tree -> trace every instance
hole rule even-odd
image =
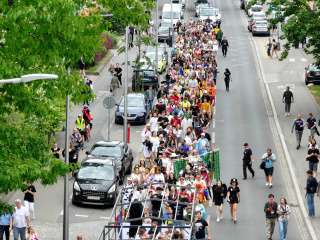
[[[90,96],[80,93],[89,89],[84,86],[83,80],[78,73],[67,74],[67,69],[71,66],[75,66],[82,56],[86,62],[92,61],[96,52],[103,51],[101,47],[104,39],[99,36],[110,25],[104,22],[99,15],[102,6],[107,9],[113,9],[113,13],[118,17],[123,18],[127,24],[131,23],[145,25],[147,18],[144,13],[143,7],[152,7],[154,0],[146,0],[135,2],[132,10],[124,9],[126,0],[112,1],[100,0],[97,4],[84,0],[31,0],[25,1],[12,0],[8,1],[0,1],[0,39],[4,40],[0,42],[0,79],[8,79],[18,77],[27,74],[40,72],[56,74],[60,77],[56,80],[39,80],[31,83],[11,84],[4,84],[0,86],[0,104],[1,108],[0,117],[0,194],[24,188],[26,181],[33,182],[40,179],[43,185],[53,184],[57,182],[57,178],[66,174],[69,170],[62,160],[58,160],[49,154],[49,147],[52,142],[48,142],[47,135],[59,129],[65,119],[65,98],[68,93],[71,97],[72,104],[77,104]],[[0,201],[0,215],[12,210],[12,206]]]
[[[315,11],[311,9],[309,5],[309,1],[305,0],[293,0],[289,1],[285,0],[270,0],[272,1],[267,3],[275,7],[275,11],[284,13],[282,15],[278,14],[274,19],[270,19],[271,27],[279,23],[283,23],[282,28],[283,34],[279,38],[287,40],[284,46],[284,50],[281,56],[280,61],[287,57],[291,47],[297,48],[305,36],[308,40],[306,46],[304,50],[307,54],[312,54],[315,60],[315,64],[320,65],[320,33],[319,29],[320,21],[320,12],[317,10]],[[320,1],[318,0],[313,1],[318,10],[320,6]],[[250,7],[258,1],[254,0],[247,5]],[[272,9],[270,9],[266,12],[269,16],[272,12]],[[266,3],[266,0],[261,0],[262,4]],[[288,19],[286,23],[283,24],[284,19]]]

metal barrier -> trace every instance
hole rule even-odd
[[[177,197],[175,201],[165,199],[166,192],[169,187],[174,186],[180,189],[183,188],[190,189],[193,194],[195,195],[195,188],[193,187],[183,186],[170,184],[156,183],[149,183],[151,184],[138,185],[133,187],[123,188],[117,199],[112,212],[108,225],[105,225],[102,230],[98,239],[97,240],[120,240],[132,239],[126,236],[127,233],[127,229],[133,228],[137,228],[137,234],[141,227],[148,228],[155,228],[155,232],[159,231],[163,233],[167,230],[169,235],[172,235],[167,239],[172,239],[175,229],[183,230],[183,239],[190,240],[195,238],[194,226],[193,222],[195,217],[195,206],[194,202],[196,197],[194,196],[192,203],[183,202],[179,202]],[[181,220],[177,220],[177,211],[175,211],[175,216],[171,219],[166,218],[162,217],[163,208],[164,202],[171,203],[176,203],[176,209],[178,208],[178,204],[180,205],[191,206],[191,212],[188,215],[192,214],[189,221]],[[146,198],[142,200],[132,199],[131,198],[129,202],[125,202],[123,196],[126,191],[136,189],[134,190],[141,189],[138,191],[144,191],[143,194],[148,194],[152,187],[160,185],[164,186],[163,191],[162,198]],[[141,204],[143,207],[142,213],[140,217],[131,219],[126,214],[126,217],[120,221],[116,221],[117,213],[127,208],[129,213],[131,206],[136,203]],[[161,205],[160,210],[157,216],[152,216],[144,217],[144,213],[145,207],[148,201],[161,201]],[[131,222],[141,221],[145,219],[151,219],[154,221],[169,222],[172,224],[156,226],[148,225],[131,225]],[[153,233],[152,240],[156,238],[156,234]]]

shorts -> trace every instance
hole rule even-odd
[[[309,161],[309,170],[314,171],[318,172],[317,171],[318,165],[318,161],[317,163],[313,163]]]
[[[264,169],[265,175],[266,176],[272,176],[273,174],[274,167],[270,167],[272,168],[266,168]]]
[[[314,137],[315,131],[315,129],[308,129],[308,136],[310,136]]]

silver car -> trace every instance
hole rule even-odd
[[[266,35],[270,36],[269,25],[270,24],[266,21],[264,20],[262,21],[255,21],[252,26],[252,33],[253,37],[255,35]]]
[[[158,54],[163,54],[165,56],[166,64],[168,63],[168,54],[166,49],[166,45],[164,44],[159,44],[158,47]],[[156,47],[154,46],[148,46],[146,50],[143,52],[146,54],[151,53],[155,53],[156,51]]]
[[[162,26],[158,28],[158,38],[159,42],[160,40],[164,41],[169,39],[169,34],[170,28],[168,27],[164,27]]]
[[[208,8],[209,6],[209,4],[207,3],[201,3],[200,5],[200,3],[196,6],[195,17],[198,17],[200,12],[200,9],[204,8]]]

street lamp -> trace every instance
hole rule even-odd
[[[0,80],[0,84],[12,83],[15,84],[24,82],[24,83],[33,81],[43,79],[57,79],[58,77],[58,75],[50,74],[27,74],[29,75],[24,75],[19,78],[15,78],[11,79]]]

